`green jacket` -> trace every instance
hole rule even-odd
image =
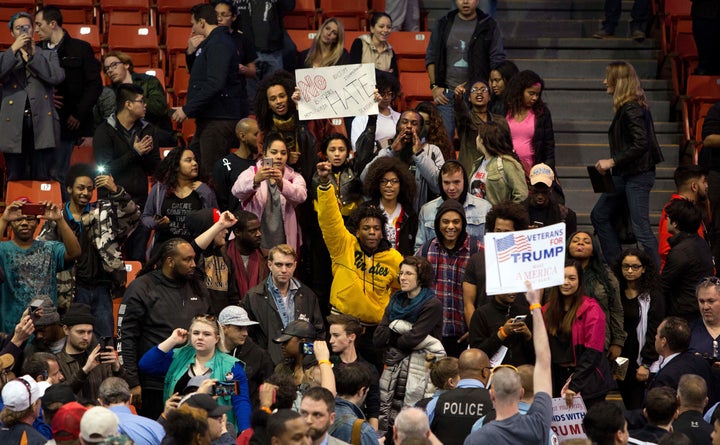
[[[519,162],[509,155],[504,155],[500,157],[494,156],[489,158],[487,165],[486,188],[486,200],[495,205],[504,200],[510,200],[516,203],[523,203],[528,196],[528,188],[523,167]],[[475,173],[485,158],[482,156],[473,163],[473,172],[470,178],[474,177]]]

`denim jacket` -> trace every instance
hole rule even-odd
[[[330,435],[351,444],[353,425],[356,419],[366,419],[360,408],[353,403],[340,397],[336,397],[335,402],[336,421],[329,430]],[[368,422],[364,421],[361,427],[361,445],[379,445],[376,432]]]

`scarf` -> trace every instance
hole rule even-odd
[[[407,293],[400,291],[394,294],[389,303],[387,308],[389,320],[405,320],[415,324],[423,307],[427,301],[434,297],[434,293],[429,288],[422,288],[420,292],[416,297],[411,299],[407,297]]]
[[[263,258],[260,252],[256,248],[249,256],[248,265],[247,270],[235,242],[230,242],[227,249],[227,254],[235,272],[235,277],[241,299],[246,294],[248,290],[258,284],[259,268]]]
[[[297,123],[295,118],[291,113],[289,118],[283,118],[277,115],[273,114],[273,130],[277,131],[281,133],[285,141],[288,152],[298,151],[297,142],[298,137],[297,134]]]

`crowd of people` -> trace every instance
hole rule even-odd
[[[656,237],[650,224],[649,199],[661,155],[645,93],[632,64],[613,61],[603,75],[614,113],[609,133],[610,156],[594,165],[608,185],[591,212],[594,233],[578,228],[577,214],[567,206],[557,171],[551,110],[543,101],[544,79],[506,59],[498,23],[472,0],[464,0],[438,21],[429,42],[426,63],[433,100],[399,113],[392,106],[402,89],[389,34],[396,27],[390,14],[379,12],[370,21],[370,31],[345,51],[343,23],[331,17],[322,24],[309,51],[284,55],[282,15],[293,8],[291,0],[268,2],[220,0],[192,7],[187,56],[190,79],[186,104],[169,108],[161,84],[151,76],[135,73],[131,57],[115,50],[96,60],[89,46],[62,29],[62,12],[53,6],[14,15],[9,28],[16,42],[0,56],[1,124],[8,179],[57,179],[62,185],[64,203],[9,197],[0,225],[12,238],[0,243],[0,385],[2,389],[0,444],[74,443],[211,445],[244,444],[406,444],[557,443],[559,433],[551,428],[553,396],[572,406],[580,397],[587,408],[584,432],[596,444],[671,443],[720,444],[720,284],[713,260],[718,244],[718,162],[701,157],[701,166],[679,166],[675,172],[676,192],[665,206]],[[564,223],[566,238],[563,285],[488,296],[485,284],[485,233],[519,231]],[[291,68],[332,66],[349,63],[373,63],[376,69],[377,115],[300,121],[297,111],[301,99]],[[161,156],[159,146],[175,142],[172,124],[194,118],[198,128],[189,146],[178,146]],[[97,165],[69,164],[69,151],[79,138],[91,136]],[[720,146],[719,103],[706,118],[706,147]],[[142,269],[129,283],[124,261],[141,261]],[[638,247],[624,248],[628,238],[617,224],[625,218]],[[101,68],[110,82],[102,87]],[[113,298],[123,301],[114,313]],[[32,41],[34,27],[42,43]]]

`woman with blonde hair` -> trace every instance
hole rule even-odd
[[[228,419],[239,432],[249,427],[251,409],[247,381],[243,363],[232,356],[220,351],[220,329],[215,317],[210,315],[199,315],[194,317],[189,329],[178,328],[165,340],[145,353],[138,363],[140,369],[147,374],[165,377],[164,401],[183,393],[193,377],[203,376],[216,382],[211,387],[215,389],[212,395],[217,396],[217,404],[234,407],[227,414]]]
[[[311,47],[301,52],[299,56],[299,65],[308,68],[334,66],[348,64],[349,54],[344,47],[344,27],[341,21],[336,18],[328,18],[320,27],[313,40]]]
[[[602,176],[610,172],[615,190],[601,194],[591,213],[591,220],[599,238],[606,262],[612,265],[621,252],[621,244],[616,230],[613,226],[613,215],[618,214],[621,206],[626,206],[634,234],[639,244],[659,266],[658,242],[650,226],[649,211],[649,197],[655,181],[655,165],[664,160],[655,136],[654,125],[643,88],[633,66],[623,61],[609,63],[606,69],[605,84],[607,93],[613,97],[613,109],[615,114],[609,130],[609,142],[611,157],[597,161],[595,167]]]

